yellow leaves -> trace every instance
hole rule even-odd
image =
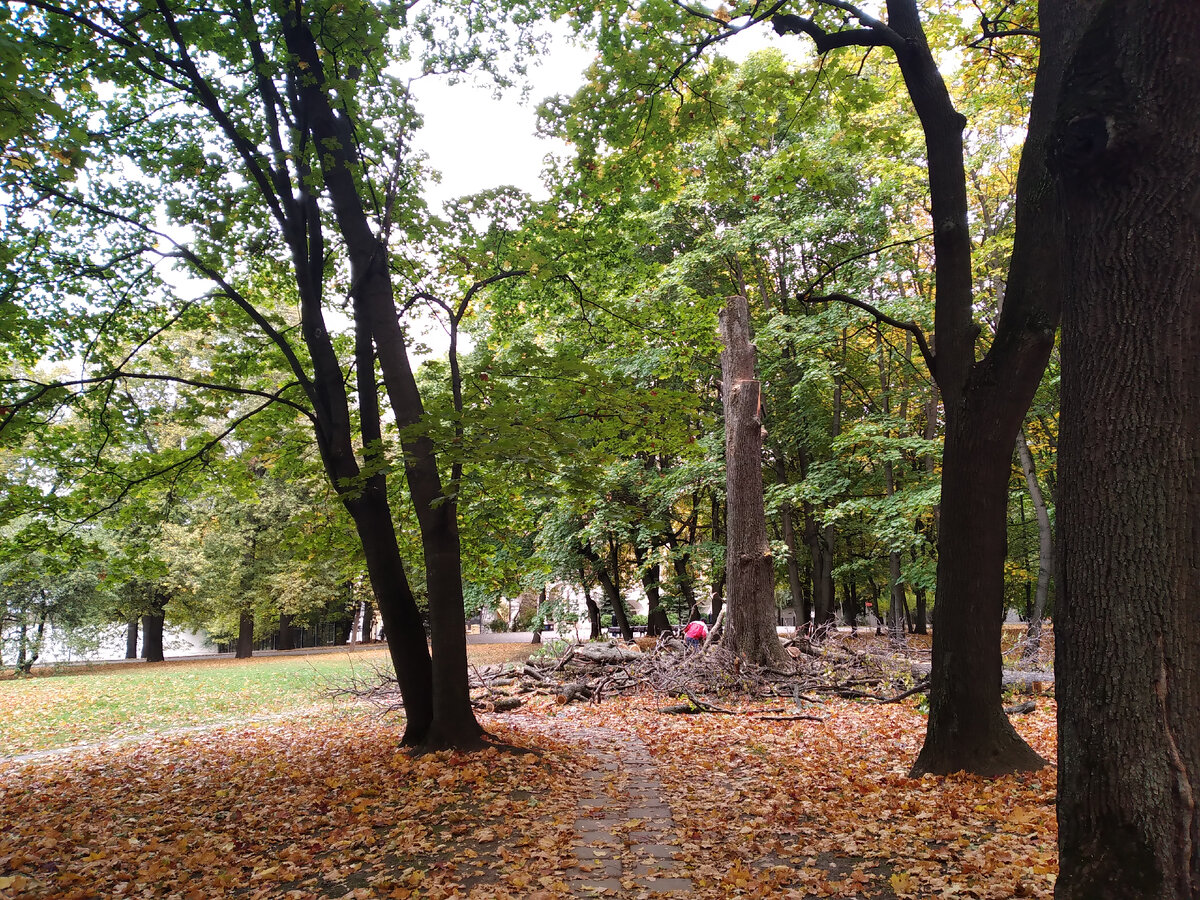
[[[890,877],[889,882],[893,890],[900,895],[908,895],[914,893],[918,886],[918,881],[907,873],[899,872]]]

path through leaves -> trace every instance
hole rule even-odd
[[[667,716],[644,697],[582,706],[535,705],[485,722],[499,738],[540,752],[412,757],[396,750],[401,728],[367,711],[165,737],[38,762],[0,763],[0,898],[291,898],[556,897],[1050,897],[1056,867],[1052,771],[989,781],[963,776],[912,781],[904,775],[922,739],[923,719],[913,708],[828,700],[808,710],[821,721],[776,721],[757,716],[788,711],[759,704],[734,716]],[[1016,722],[1039,753],[1054,758],[1053,702],[1042,699],[1037,712]]]

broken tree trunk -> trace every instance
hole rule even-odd
[[[755,348],[751,341],[748,302],[743,296],[732,296],[721,316],[723,392],[726,438],[727,517],[726,580],[728,614],[723,645],[744,660],[763,666],[784,665],[788,660],[776,632],[773,562],[767,537],[762,476],[763,431],[761,413],[761,386],[755,375]]]

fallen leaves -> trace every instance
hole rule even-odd
[[[234,895],[251,898],[556,898],[580,895],[566,872],[620,864],[626,874],[606,896],[638,897],[646,892],[627,876],[647,860],[637,852],[648,814],[630,812],[613,832],[618,841],[586,862],[575,858],[579,821],[590,820],[579,790],[584,770],[599,765],[574,737],[583,726],[612,735],[618,759],[623,741],[645,749],[601,782],[631,810],[653,797],[671,810],[662,865],[693,883],[692,896],[704,898],[1050,898],[1056,869],[1053,771],[989,780],[963,775],[912,780],[905,774],[923,739],[924,719],[908,701],[890,706],[829,697],[811,705],[819,720],[773,721],[762,714],[787,710],[793,701],[742,703],[723,699],[734,715],[662,716],[649,695],[563,708],[546,696],[513,714],[485,719],[499,739],[543,753],[438,754],[415,758],[397,749],[401,728],[364,711],[352,717],[324,712],[290,722],[268,722],[167,737],[35,763],[5,763],[0,772],[0,898],[154,897],[188,900]],[[1013,723],[1042,755],[1054,759],[1054,701],[1040,699],[1037,711]]]

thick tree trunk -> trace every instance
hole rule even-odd
[[[375,612],[374,606],[369,600],[365,600],[363,605],[361,635],[361,639],[362,643],[374,643],[374,637],[373,639]]]
[[[761,386],[755,375],[755,351],[751,342],[748,303],[743,296],[731,296],[721,317],[723,390],[726,438],[727,549],[726,554],[728,608],[723,645],[745,660],[766,666],[783,664],[788,658],[778,638],[774,592],[774,572],[766,528],[762,471],[763,430],[761,416]]]
[[[160,612],[155,614],[149,614],[142,616],[141,622],[142,628],[143,655],[147,662],[164,662],[163,636],[164,626],[164,615]]]
[[[138,635],[139,631],[138,624],[138,618],[135,616],[130,619],[127,624],[127,634],[125,659],[138,659]]]
[[[1039,768],[1046,764],[1015,731],[1001,707],[1001,629],[1003,598],[1003,564],[1006,557],[1006,529],[993,526],[1006,521],[1011,451],[1009,440],[986,440],[984,425],[967,416],[948,421],[942,483],[942,511],[929,715],[925,743],[913,769],[914,776],[925,772],[946,773],[963,769],[984,776]]]
[[[1053,566],[1053,536],[1047,508],[1038,480],[1033,458],[1023,430],[1018,434],[1017,449],[1038,525],[1039,541],[1039,558],[1037,584],[1033,608],[1030,613],[1026,643],[1022,656],[1026,660],[1035,658],[1039,653],[1042,620],[1044,616]]]
[[[278,634],[276,642],[276,650],[291,650],[295,648],[295,633],[292,625],[293,615],[281,612],[280,616]]]
[[[1189,900],[1200,897],[1200,595],[1200,165],[1200,121],[1194,104],[1200,91],[1200,5],[1162,0],[1096,3],[1084,19],[1085,31],[1068,71],[1056,123],[1062,149],[1055,162],[1062,190],[1069,275],[1064,301],[1058,499],[1058,546],[1062,561],[1055,620],[1059,742],[1058,805],[1060,868],[1055,895],[1058,900]]]
[[[253,651],[254,621],[253,613],[244,610],[239,617],[239,626],[236,644],[235,658],[240,659],[251,658]]]

